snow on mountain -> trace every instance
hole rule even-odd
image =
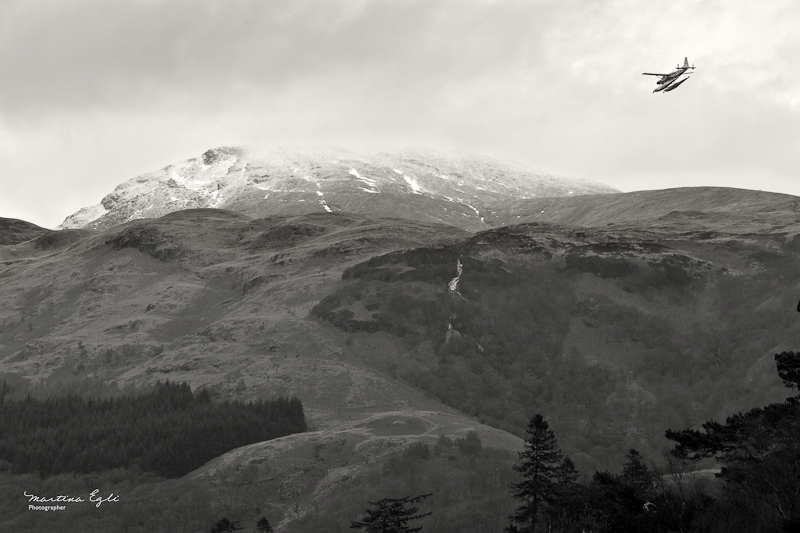
[[[520,165],[482,156],[446,154],[432,151],[389,154],[361,155],[333,148],[298,151],[273,150],[261,153],[234,147],[221,147],[209,150],[200,156],[147,173],[121,183],[97,205],[84,208],[66,219],[59,228],[106,228],[135,219],[159,217],[171,212],[193,208],[214,208],[225,209],[256,217],[321,212],[346,211],[370,216],[407,218],[446,223],[473,230],[489,227],[484,210],[497,212],[504,203],[521,199],[618,192],[611,188],[591,181],[553,176],[533,171]]]

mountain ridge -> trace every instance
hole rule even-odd
[[[544,221],[553,223],[587,227],[598,227],[610,224],[622,225],[649,222],[678,231],[682,226],[701,225],[709,229],[723,229],[728,232],[773,231],[777,221],[783,230],[789,227],[798,228],[788,222],[800,212],[800,197],[786,194],[734,188],[704,186],[616,193],[601,196],[593,195],[575,198],[521,200],[509,205],[507,217],[523,222]]]
[[[105,228],[139,218],[156,218],[169,212],[191,208],[223,208],[256,217],[322,212],[344,211],[371,216],[394,216],[480,229],[489,226],[480,211],[523,198],[617,192],[613,188],[587,180],[554,176],[529,170],[521,165],[484,156],[416,151],[362,155],[331,148],[302,151],[273,150],[259,153],[236,147],[222,147],[209,150],[202,155],[122,182],[97,205],[84,208],[66,218],[59,228],[70,229],[86,227]]]
[[[24,242],[43,234],[47,232],[48,230],[37,225],[29,222],[17,219],[5,218],[0,217],[0,245],[12,245]]]

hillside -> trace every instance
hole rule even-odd
[[[541,198],[520,200],[509,205],[500,217],[507,223],[530,222],[543,222],[586,227],[603,227],[609,225],[636,227],[637,224],[651,231],[689,232],[707,230],[734,233],[770,233],[791,228],[796,232],[800,229],[795,220],[800,212],[800,198],[790,195],[730,188],[712,187],[683,188],[602,195],[592,195],[570,198]]]
[[[796,253],[785,246],[785,238],[773,236],[687,236],[584,229],[533,223],[485,231],[455,246],[389,253],[346,270],[339,284],[312,311],[313,315],[354,336],[354,345],[385,333],[384,343],[406,354],[398,358],[369,358],[363,363],[374,365],[493,426],[521,435],[532,405],[551,416],[567,450],[583,469],[609,468],[631,446],[655,456],[668,445],[662,435],[668,427],[687,427],[734,410],[785,398],[785,392],[772,367],[772,353],[782,351],[800,330],[791,313],[800,287]],[[462,265],[455,292],[447,286],[456,275]]]
[[[27,222],[15,219],[0,218],[0,245],[12,245],[27,241],[47,232],[48,230]]]

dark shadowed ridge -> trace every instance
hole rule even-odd
[[[32,239],[49,231],[46,229],[31,223],[16,219],[0,218],[0,245],[10,245],[22,243]]]

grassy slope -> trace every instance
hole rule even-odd
[[[0,218],[0,245],[12,245],[27,241],[48,232],[48,230],[27,222],[15,219]]]

